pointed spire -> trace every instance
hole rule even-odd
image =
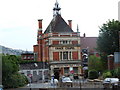
[[[79,32],[79,28],[77,23],[77,32]]]
[[[52,31],[51,28],[51,24],[50,26],[49,30],[50,28],[49,33],[53,32]]]
[[[55,7],[53,9],[53,16],[55,16],[59,14],[60,16],[60,12],[61,8],[60,9],[59,4],[57,0],[56,0]]]

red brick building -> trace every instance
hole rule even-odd
[[[60,75],[70,74],[70,70],[73,70],[74,73],[79,74],[81,73],[81,69],[80,68],[81,64],[80,41],[80,34],[78,29],[77,32],[74,32],[72,29],[72,20],[68,20],[68,25],[62,17],[60,13],[61,8],[60,8],[58,3],[56,0],[55,7],[53,9],[53,18],[52,20],[45,31],[43,33],[42,26],[42,19],[38,20],[38,28],[39,26],[37,37],[37,43],[38,44],[34,45],[34,53],[36,53],[38,58],[37,57],[37,61],[49,62],[51,71],[51,74],[54,74],[56,77]]]
[[[26,53],[22,53],[21,56],[22,60],[34,60],[35,58],[34,57],[34,53],[24,52]]]

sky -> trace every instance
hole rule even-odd
[[[0,0],[0,45],[1,45],[15,49],[20,49],[24,50],[33,51],[33,45],[37,44],[37,37],[38,23],[38,19],[43,19],[43,32],[46,29],[53,17],[53,8],[56,1],[57,0]],[[83,33],[86,33],[86,36],[89,37],[98,37],[99,33],[99,27],[103,25],[102,24],[107,22],[110,18],[110,20],[114,19],[117,20],[118,18],[118,1],[120,0],[58,0],[58,2],[61,8],[61,15],[68,24],[68,20],[72,20],[72,28],[76,33],[77,29],[77,25],[78,23],[80,34],[80,36],[83,36]]]

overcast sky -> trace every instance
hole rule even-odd
[[[37,39],[38,19],[43,19],[43,31],[45,30],[52,19],[53,17],[53,8],[56,0],[0,0],[0,45],[16,49],[31,50],[32,52],[33,48],[33,44],[34,46],[37,42]],[[89,37],[98,36],[99,34],[99,26],[100,26],[107,21],[108,21],[108,19],[112,20],[113,19],[117,20],[118,18],[118,1],[120,0],[58,0],[59,4],[61,8],[61,15],[67,23],[67,20],[72,20],[72,28],[75,32],[78,24],[79,26],[79,30],[82,37],[84,32],[85,34],[86,32],[86,36],[91,36]]]

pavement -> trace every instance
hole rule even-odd
[[[27,85],[24,87],[21,88],[45,88],[43,89],[52,88],[57,88],[57,90],[61,88],[73,88],[71,89],[75,88],[79,88],[79,90],[80,90],[81,87],[82,89],[85,88],[100,88],[98,89],[102,88],[103,88],[103,87],[102,83],[98,82],[95,83],[91,82],[84,82],[74,81],[73,86],[73,87],[64,86],[62,87],[57,86],[53,85],[52,85],[49,83],[32,83],[29,85]]]
[[[43,83],[33,83],[26,85],[26,86],[15,89],[4,89],[7,90],[82,90],[80,89],[85,90],[87,89],[92,90],[97,90],[95,89],[99,90],[103,90],[103,86],[101,82],[95,82],[97,83],[92,82],[88,82],[86,81],[82,82],[78,80],[74,80],[73,83],[74,81],[73,86],[74,87],[69,87],[65,86],[61,87],[53,85],[52,86],[49,82]]]

